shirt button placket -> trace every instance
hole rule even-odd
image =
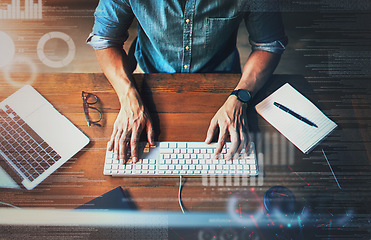
[[[189,13],[188,14],[186,9],[185,16],[183,32],[183,47],[184,45],[183,52],[183,64],[182,71],[180,72],[188,73],[190,72],[191,56],[191,52],[192,32],[192,22],[190,16],[192,11]]]

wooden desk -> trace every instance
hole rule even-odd
[[[115,93],[103,74],[62,74],[39,74],[32,84],[37,90],[91,139],[91,143],[32,191],[0,190],[0,201],[6,202],[22,207],[74,208],[118,186],[127,189],[139,210],[170,210],[179,211],[178,197],[179,178],[114,178],[102,175],[106,144],[111,134],[114,121],[119,110],[119,104]],[[263,134],[256,137],[261,143],[258,147],[266,162],[261,179],[251,178],[247,184],[236,184],[232,182],[214,185],[203,182],[202,178],[188,178],[184,186],[182,196],[184,206],[191,211],[225,211],[229,196],[238,192],[255,190],[260,203],[265,191],[275,185],[285,185],[297,194],[296,198],[300,201],[305,201],[306,196],[325,191],[335,192],[339,190],[319,150],[308,156],[301,153],[293,147],[263,120],[251,111],[251,120]],[[154,74],[150,75],[135,75],[138,86],[146,104],[151,112],[156,131],[157,140],[178,141],[204,141],[210,120],[225,100],[239,79],[239,75],[205,74]],[[81,94],[81,90],[97,94],[100,100],[100,107],[104,113],[101,127],[96,126],[88,127],[83,112]],[[332,99],[336,97],[316,91],[314,95],[311,86],[306,83],[301,90],[309,96],[317,96],[320,100],[323,108],[337,122],[344,116],[335,114],[328,106],[326,99]],[[330,147],[329,158],[336,156],[336,146],[341,145],[336,139],[342,137],[342,131],[337,131],[324,146]],[[18,89],[1,78],[0,101]],[[276,76],[273,82],[288,81],[298,82],[298,76]],[[340,181],[345,190],[348,186],[345,175],[340,175]],[[279,153],[283,143],[291,151]],[[261,99],[274,89],[262,91]],[[271,141],[261,140],[261,136],[276,139]],[[358,131],[352,139],[362,139]],[[341,167],[334,165],[335,171],[341,171]],[[370,150],[362,145],[366,151],[360,150],[362,154]],[[281,162],[286,158],[294,162]],[[280,147],[274,147],[275,143],[281,143]],[[273,144],[272,151],[265,152]],[[343,153],[341,158],[347,156],[348,152]],[[340,120],[341,129],[345,129],[342,124]],[[278,161],[277,155],[283,157]],[[359,183],[361,179],[354,180]],[[316,169],[311,174],[311,169]]]
[[[110,137],[114,121],[119,110],[119,105],[116,94],[103,74],[40,74],[32,85],[49,101],[91,139],[91,143],[32,191],[0,190],[0,200],[22,207],[41,207],[74,208],[118,186],[128,190],[139,209],[156,210],[179,210],[177,199],[179,182],[179,178],[114,178],[103,175],[103,168],[106,144]],[[170,75],[157,74],[153,75],[135,75],[138,86],[151,113],[156,129],[157,140],[180,141],[204,141],[209,122],[214,114],[223,103],[240,76],[235,75]],[[201,210],[205,208],[209,209],[214,197],[219,195],[212,196],[206,193],[201,184],[201,179],[187,180],[186,186],[183,190],[183,200],[187,208]],[[101,127],[96,126],[88,127],[83,112],[81,94],[81,90],[94,93],[99,97],[104,116]],[[7,85],[5,81],[0,94],[0,101],[14,92],[18,88]],[[226,206],[222,201],[212,207],[222,209]]]

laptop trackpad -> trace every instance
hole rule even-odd
[[[0,167],[0,188],[12,188],[21,189],[21,187],[8,175],[2,167]]]
[[[84,141],[87,137],[80,132],[69,120],[62,115],[50,104],[45,104],[39,108],[30,115],[25,118],[26,122],[39,134],[41,138],[45,141],[58,153],[63,157],[66,156],[71,156],[74,154],[84,146],[82,142],[86,145],[86,141]]]

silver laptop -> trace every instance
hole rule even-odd
[[[7,188],[22,188],[22,186],[29,190],[34,188],[56,170],[85,146],[89,143],[89,138],[85,135],[65,117],[61,114],[42,96],[30,85],[26,85],[0,103],[0,187]]]

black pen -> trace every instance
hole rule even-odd
[[[274,101],[274,105],[280,109],[284,111],[298,119],[307,124],[314,127],[318,128],[318,126],[314,123],[306,118],[300,115],[279,103],[275,102]]]

